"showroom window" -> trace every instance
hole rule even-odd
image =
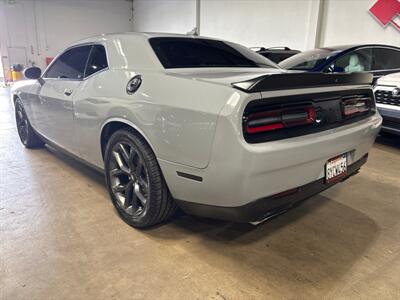
[[[85,73],[85,77],[87,77],[95,73],[108,67],[106,52],[104,46],[100,45],[94,45],[90,54]]]
[[[400,69],[400,51],[392,50],[394,49],[380,48],[373,48],[375,60],[374,66],[374,70],[385,70],[396,69]]]
[[[85,66],[92,46],[88,45],[86,46],[75,47],[66,51],[52,64],[44,77],[47,78],[74,79],[82,79],[83,77]]]

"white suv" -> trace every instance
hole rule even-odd
[[[375,96],[376,100],[376,104],[379,111],[383,118],[382,131],[400,135],[400,73],[394,73],[380,78],[377,82],[377,84],[374,89]]]

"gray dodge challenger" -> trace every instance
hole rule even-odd
[[[285,211],[300,201],[324,190],[356,173],[367,160],[368,152],[380,128],[382,120],[376,109],[371,85],[372,75],[362,73],[344,74],[305,74],[285,71],[267,59],[243,46],[230,42],[204,37],[147,33],[122,33],[98,36],[76,42],[60,53],[43,72],[37,67],[27,68],[24,73],[27,79],[14,85],[12,93],[18,132],[23,145],[28,148],[41,147],[46,143],[58,148],[104,173],[110,197],[123,220],[134,227],[144,227],[159,223],[171,217],[178,207],[191,214],[239,222],[259,222]]]

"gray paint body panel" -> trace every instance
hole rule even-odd
[[[154,151],[173,197],[197,203],[231,207],[240,205],[311,182],[323,177],[324,165],[328,159],[345,152],[350,152],[350,163],[360,158],[369,151],[381,124],[381,117],[377,114],[360,122],[319,133],[283,140],[258,144],[249,144],[244,141],[242,130],[242,116],[245,107],[250,101],[268,97],[333,91],[347,89],[365,89],[365,86],[350,86],[287,90],[249,94],[232,88],[231,83],[266,74],[285,72],[278,69],[237,69],[229,68],[173,70],[164,70],[150,47],[145,34],[122,34],[97,37],[85,40],[79,43],[102,43],[107,49],[109,68],[82,81],[49,80],[42,86],[36,81],[27,81],[15,85],[12,92],[21,98],[33,127],[46,138],[98,168],[104,168],[100,140],[102,130],[108,123],[118,121],[133,127],[143,135]],[[125,90],[127,82],[134,76],[139,74],[143,76],[143,83],[135,94],[128,95]],[[177,170],[204,178],[201,182],[177,176]],[[62,94],[65,88],[73,89],[72,97],[65,98]]]

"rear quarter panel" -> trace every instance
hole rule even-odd
[[[195,80],[168,75],[161,71],[148,71],[144,70],[135,72],[127,70],[118,70],[112,69],[100,73],[82,82],[75,96],[74,105],[78,142],[81,148],[81,156],[86,160],[99,167],[103,167],[103,161],[101,153],[100,138],[102,128],[110,122],[115,121],[123,122],[137,129],[146,139],[159,159],[199,168],[205,168],[208,163],[219,113],[226,103],[233,98],[239,99],[243,94],[227,86],[203,82]],[[130,78],[138,74],[143,75],[143,81],[139,89],[132,95],[126,94],[126,85]]]

